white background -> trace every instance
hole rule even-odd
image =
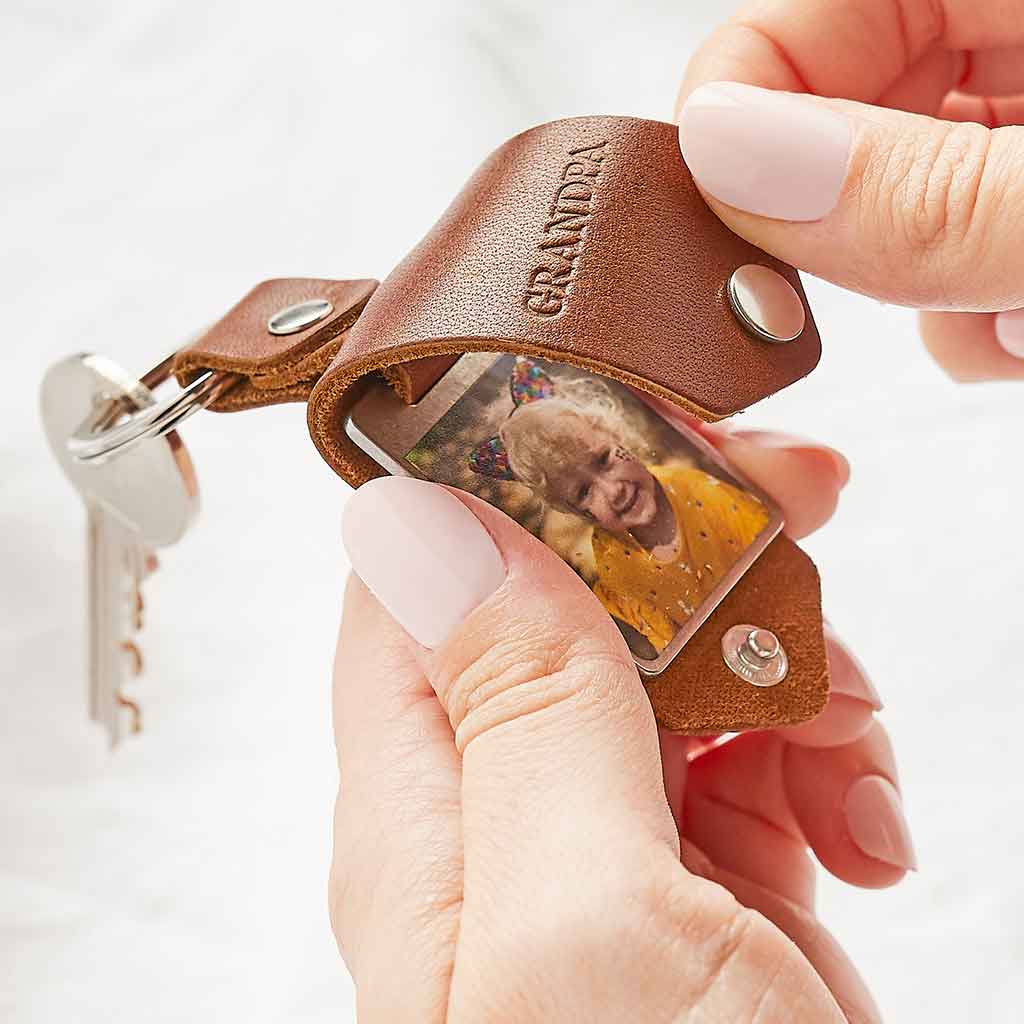
[[[145,706],[146,733],[111,755],[85,716],[82,510],[49,457],[39,428],[36,391],[46,365],[73,350],[99,350],[140,373],[267,276],[381,277],[427,229],[478,162],[506,137],[537,122],[585,112],[668,117],[684,59],[729,5],[707,2],[413,3],[5,0],[0,18],[3,377],[0,534],[0,1019],[24,1022],[351,1020],[352,990],[331,940],[324,899],[335,772],[328,711],[329,669],[346,565],[338,525],[347,491],[310,446],[299,405],[237,416],[200,415],[185,428],[205,497],[201,520],[148,585],[147,673],[135,690]],[[885,698],[922,870],[894,890],[867,894],[824,879],[820,899],[822,917],[854,954],[891,1021],[1017,1020],[1024,993],[1024,903],[1018,865],[1024,840],[1024,762],[1015,728],[1024,706],[1021,647],[1021,389],[1008,386],[957,387],[941,377],[917,344],[912,314],[808,282],[826,351],[814,376],[747,414],[746,421],[817,435],[849,453],[854,474],[834,523],[806,544],[822,570],[828,613],[865,660]]]

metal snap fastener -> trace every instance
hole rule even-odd
[[[802,334],[806,320],[804,304],[794,287],[780,274],[771,268],[756,264],[747,264],[736,269],[729,279],[727,293],[732,310],[743,327],[760,339],[776,343],[792,342]]]
[[[333,311],[332,303],[322,297],[304,301],[281,309],[267,320],[267,331],[273,335],[289,335],[305,329],[320,321]]]
[[[722,652],[725,663],[733,673],[753,685],[761,687],[771,687],[783,681],[788,673],[788,657],[777,636],[769,630],[748,624],[740,624],[730,628],[722,638]]]

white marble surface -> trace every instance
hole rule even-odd
[[[238,417],[199,416],[186,429],[204,491],[204,516],[148,586],[146,734],[111,756],[84,717],[81,510],[51,462],[39,430],[35,391],[46,364],[73,349],[99,349],[139,372],[268,275],[381,276],[429,226],[481,157],[514,131],[562,115],[596,112],[667,116],[685,56],[720,15],[711,1],[420,4],[166,0],[8,0],[0,10],[3,151],[0,173],[5,388],[0,435],[0,665],[0,1019],[25,1023],[212,1020],[335,1022],[352,1018],[352,989],[333,948],[324,896],[335,773],[328,715],[328,673],[345,567],[337,524],[346,493],[308,443],[299,406]],[[821,566],[830,616],[862,653],[887,701],[922,872],[893,891],[865,894],[826,879],[819,898],[826,921],[855,954],[891,1021],[980,1022],[1017,1020],[1024,995],[1024,901],[1018,863],[1024,839],[1024,761],[1015,727],[1024,706],[1020,537],[1022,390],[1007,386],[957,388],[932,367],[915,340],[912,315],[810,282],[826,352],[814,377],[748,414],[749,421],[817,435],[847,450],[855,472],[835,522],[807,545]]]

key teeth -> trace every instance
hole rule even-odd
[[[142,653],[139,647],[133,641],[127,640],[121,641],[121,650],[131,656],[132,664],[132,674],[137,677],[142,674],[144,667],[144,661]]]
[[[128,698],[119,690],[116,694],[116,700],[119,708],[129,709],[131,720],[130,730],[132,734],[139,734],[142,730],[142,711],[138,702]],[[132,674],[136,677],[142,674],[144,667],[144,661],[142,653],[137,644],[129,640],[123,640],[120,645],[122,651],[130,656]],[[137,598],[141,603],[141,596],[136,590]]]
[[[136,702],[126,697],[119,691],[117,694],[117,702],[120,707],[129,709],[131,716],[131,732],[138,735],[142,730],[142,713],[140,705]]]

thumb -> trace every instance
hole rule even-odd
[[[342,533],[354,571],[409,636],[423,670],[448,715],[462,760],[462,803],[466,890],[485,879],[484,889],[521,901],[523,879],[551,877],[551,863],[570,863],[577,872],[601,849],[604,863],[615,862],[614,851],[651,853],[651,839],[678,859],[678,837],[665,795],[654,716],[626,644],[591,591],[557,555],[495,508],[470,495],[411,478],[385,477],[364,485],[348,501]]]
[[[1024,129],[945,121],[844,100],[775,91],[731,82],[714,82],[695,89],[680,113],[680,140],[683,157],[710,205],[732,230],[775,255],[817,276],[881,299],[922,308],[996,311],[1024,306],[1021,242],[1024,237]]]

